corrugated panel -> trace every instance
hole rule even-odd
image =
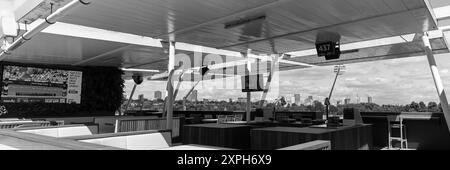
[[[198,24],[224,16],[230,15],[243,10],[275,1],[276,0],[225,0],[227,1],[219,0],[142,0],[95,0],[89,6],[76,9],[68,16],[61,21],[71,23],[116,31],[148,36],[153,37],[167,33],[171,31],[181,29]]]
[[[73,37],[52,34],[40,33],[22,46],[15,50],[11,55],[7,56],[6,61],[26,63],[35,63],[54,64],[71,65],[83,61],[89,60],[98,56],[103,56],[103,57],[81,64],[83,66],[106,66],[123,67],[129,65],[137,65],[143,63],[152,61],[155,59],[164,57],[163,52],[162,48],[156,48],[140,46],[129,46],[128,44],[115,42]],[[109,53],[116,50],[121,49],[114,53]],[[167,64],[165,68],[167,70]]]
[[[96,40],[79,38],[55,35],[51,34],[41,33],[34,37],[22,46],[17,49],[13,51],[11,55],[7,56],[6,61],[28,63],[62,64],[66,65],[70,65],[76,62],[78,62],[114,49],[116,49],[127,45],[126,44],[113,42],[101,41]]]
[[[261,41],[268,38],[279,37],[274,43],[277,52],[288,52],[312,48],[315,41],[316,32],[325,30],[339,32],[342,36],[342,43],[348,43],[410,33],[416,33],[436,29],[436,25],[426,3],[422,0],[304,0],[300,1],[294,0],[189,0],[139,0],[126,1],[120,0],[95,0],[89,6],[76,9],[61,21],[70,23],[153,37],[160,37],[167,40],[171,38],[167,33],[193,27],[200,24],[208,23],[192,30],[175,34],[171,36],[177,41],[217,48],[223,48],[244,51],[249,47],[259,52],[272,53],[270,41]],[[255,30],[254,25],[250,23],[236,29],[225,29],[225,23],[265,14],[266,18],[260,28]],[[244,15],[224,19],[222,18],[244,11]],[[267,8],[258,8],[273,2],[278,3]],[[221,18],[220,22],[210,22]]]

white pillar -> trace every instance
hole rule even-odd
[[[167,122],[166,126],[167,125],[166,129],[168,129],[172,130],[173,126],[173,115],[174,95],[173,78],[173,73],[175,69],[175,42],[169,42],[169,54],[168,73],[169,73],[167,89]]]
[[[246,113],[246,119],[247,123],[249,123],[251,118],[251,105],[252,107],[251,98],[251,92],[247,92],[247,96]],[[247,60],[247,62],[246,75],[250,75],[251,69],[251,63],[249,57],[249,56],[251,53],[251,49],[248,49],[247,52],[246,56]],[[250,86],[250,78],[249,80],[249,88]]]
[[[247,100],[246,115],[246,119],[247,123],[250,123],[251,119],[250,121],[251,117],[251,105],[252,107],[251,98],[251,92],[247,92]]]
[[[429,39],[427,34],[426,32],[422,38],[424,45],[424,49],[426,53],[429,63],[429,64],[432,74],[435,84],[440,100],[443,110],[446,122],[450,132],[450,110],[448,104],[448,102],[443,84],[439,72],[434,56]]]

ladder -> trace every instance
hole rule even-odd
[[[408,149],[408,143],[406,135],[406,126],[403,121],[403,119],[401,115],[396,115],[394,116],[389,116],[387,117],[388,121],[388,134],[389,150],[397,149],[404,150]],[[397,141],[400,142],[400,148],[394,148],[392,144],[393,141]],[[393,134],[393,130],[398,130],[399,134],[399,136],[392,136]]]

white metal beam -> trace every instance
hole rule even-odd
[[[281,59],[277,62],[281,63],[294,65],[299,66],[312,67],[316,67],[317,65],[308,64],[299,62],[286,60],[285,59]]]
[[[429,39],[427,34],[426,32],[422,38],[424,45],[424,49],[427,55],[427,57],[431,71],[435,84],[436,88],[440,101],[444,114],[446,122],[450,132],[450,109],[448,104],[448,100],[446,94],[440,74],[434,56]]]
[[[450,17],[450,6],[444,6],[442,7],[435,8],[433,9],[435,14],[435,15],[438,20],[442,18]]]
[[[92,61],[103,58],[104,57],[109,55],[126,49],[132,47],[132,45],[128,45],[123,47],[122,47],[106,52],[102,54],[100,54],[96,56],[83,60],[73,64],[72,65],[76,66],[84,64],[89,62]]]
[[[229,48],[233,47],[246,45],[261,42],[268,41],[276,39],[288,37],[290,36],[302,34],[314,31],[317,31],[327,29],[334,27],[357,23],[363,21],[385,17],[386,17],[398,14],[405,13],[417,10],[419,10],[424,9],[421,7],[417,7],[419,8],[408,9],[400,11],[373,16],[358,19],[339,23],[330,25],[322,26],[305,30],[298,31],[274,36],[261,39],[254,40],[241,43],[233,44],[217,48],[222,49]]]
[[[450,50],[450,30],[446,31],[443,32],[444,38],[444,40],[446,44],[448,49]]]
[[[86,5],[90,4],[91,0],[73,0],[63,7],[60,8],[53,13],[48,16],[44,21],[40,21],[35,28],[31,29],[24,33],[24,34],[11,44],[7,46],[7,48],[0,53],[0,61],[4,60],[6,56],[9,52],[14,50],[36,35],[49,26],[57,22],[57,21],[68,13],[75,8],[80,7],[78,6]]]
[[[415,35],[416,34],[408,34],[406,35],[389,37],[372,40],[357,42],[353,43],[343,44],[341,46],[341,51],[360,49],[380,46],[398,44],[408,42],[412,42]],[[316,49],[307,49],[309,50],[305,50],[287,53],[288,54],[292,56],[293,58],[307,56],[313,55],[317,55],[317,53]]]
[[[160,71],[158,70],[141,69],[133,69],[123,68],[120,70],[131,72],[140,72],[155,73],[160,73]]]

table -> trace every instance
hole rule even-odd
[[[231,121],[229,122],[224,122],[221,124],[230,124],[243,125],[247,124],[247,121]],[[253,121],[249,122],[250,123],[257,123],[255,122],[251,122]]]
[[[0,123],[5,123],[3,124],[12,123],[30,123],[34,121],[30,120],[14,120],[10,121],[12,120],[8,121],[4,120],[6,121],[0,121]]]
[[[192,120],[194,120],[194,118],[190,117],[184,117],[184,119],[186,124],[191,124]]]
[[[403,119],[406,126],[406,137],[408,140],[408,145],[409,149],[426,150],[450,150],[450,136],[444,114],[442,113],[429,113],[425,112],[419,113],[383,113],[361,112],[364,123],[368,123],[373,124],[373,142],[374,146],[378,147],[383,148],[388,146],[388,139],[387,116],[401,116]],[[398,133],[393,135],[398,136]]]
[[[250,132],[251,126],[247,125],[222,124],[213,123],[211,124],[203,124],[189,125],[185,125],[183,131],[183,144],[194,144],[212,146],[229,148],[236,149],[250,149]]]
[[[331,141],[331,150],[367,150],[372,148],[372,125],[360,125],[358,126],[346,126],[335,129],[306,127],[302,128],[294,127],[276,127],[260,128],[251,130],[251,142],[252,150],[273,150],[313,141],[318,140],[327,140]]]
[[[217,123],[218,119],[202,119],[201,121],[205,123]]]

